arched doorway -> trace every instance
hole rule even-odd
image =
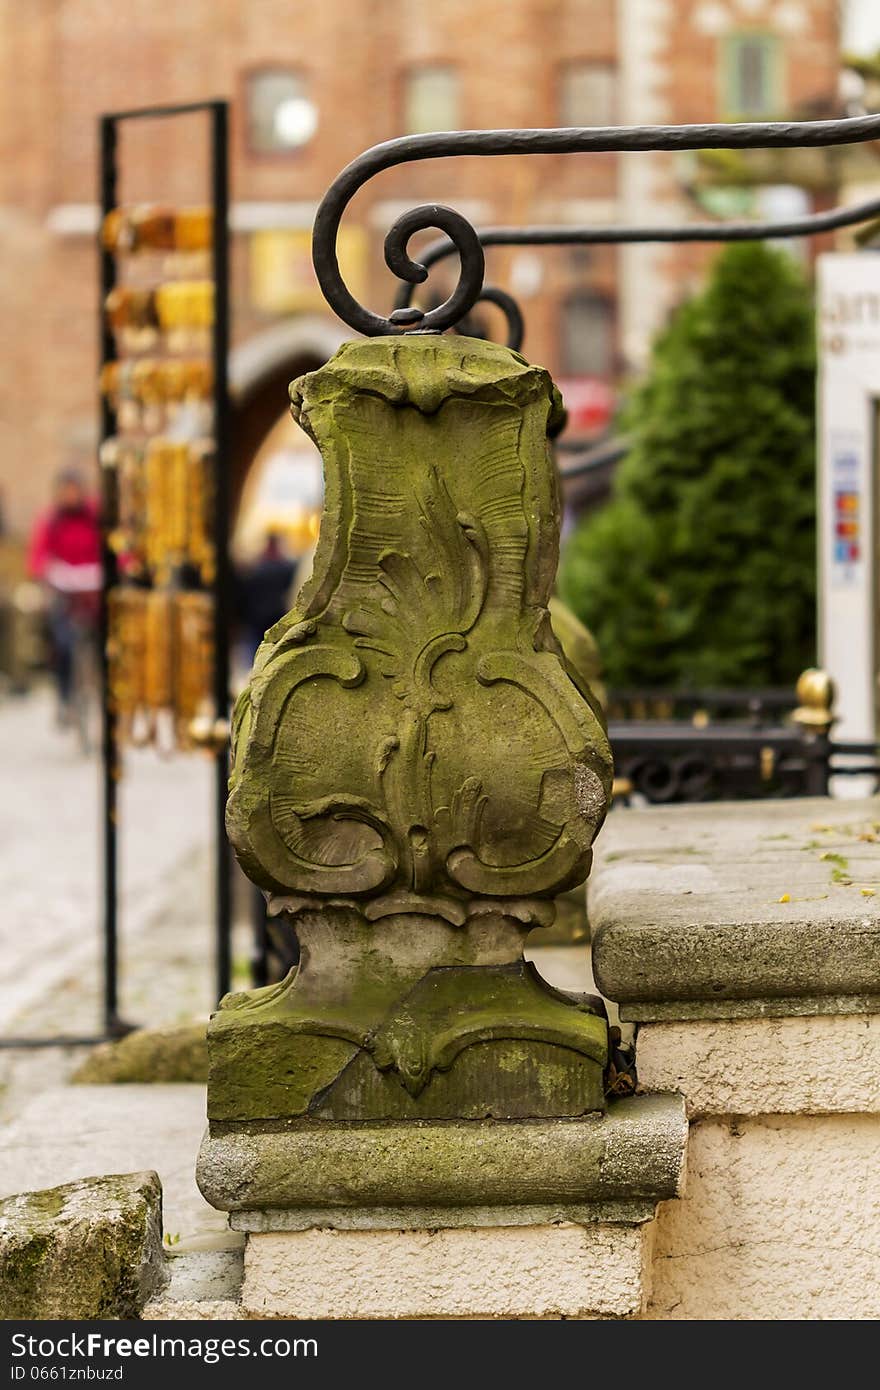
[[[302,317],[278,324],[236,346],[230,354],[229,365],[232,438],[230,490],[231,517],[234,523],[242,498],[246,479],[264,443],[279,421],[287,415],[289,382],[298,376],[324,364],[348,336],[342,326],[320,317]]]

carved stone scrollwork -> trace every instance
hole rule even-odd
[[[321,447],[327,466],[327,509],[312,578],[291,614],[268,634],[236,713],[228,831],[250,875],[270,892],[340,895],[415,894],[422,909],[448,916],[447,899],[552,895],[583,879],[607,798],[609,757],[603,730],[589,701],[572,685],[546,614],[556,557],[554,474],[547,457],[546,430],[560,403],[544,372],[491,345],[428,336],[347,345],[328,366],[293,385],[293,412]]]
[[[300,934],[303,964],[281,987],[231,998],[212,1024],[212,1115],[231,1119],[285,1112],[350,1117],[352,1086],[375,1114],[459,1113],[471,1103],[479,1113],[517,1114],[511,1085],[502,1097],[489,1079],[533,1049],[568,1076],[568,1114],[600,1105],[607,1030],[600,1006],[551,991],[522,963],[522,942],[529,927],[552,919],[552,897],[585,879],[592,843],[607,807],[612,772],[608,744],[592,695],[563,657],[546,610],[557,562],[559,501],[548,441],[562,406],[547,373],[498,345],[460,337],[404,335],[346,344],[331,362],[291,386],[292,412],[322,450],[327,497],[313,573],[292,611],[266,637],[235,713],[227,829],[244,869]],[[256,1068],[258,1036],[283,1034],[311,1078],[301,1096],[241,1103],[242,1047]],[[536,1062],[524,1104],[551,1114]],[[442,1093],[432,1079],[451,1068],[470,1097]],[[476,1058],[493,1056],[495,1067],[472,1074]]]

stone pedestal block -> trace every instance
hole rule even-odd
[[[271,1131],[212,1127],[202,1146],[197,1177],[207,1199],[229,1209],[231,1225],[247,1232],[242,1307],[248,1317],[624,1317],[638,1314],[647,1301],[651,1225],[658,1203],[680,1193],[688,1127],[680,1097],[655,1095],[614,1102],[606,1115],[567,1120],[408,1122],[363,1125],[301,1124]]]
[[[567,1120],[405,1122],[362,1124],[301,1123],[271,1128],[212,1126],[202,1142],[196,1179],[208,1202],[230,1212],[233,1226],[258,1231],[325,1226],[350,1229],[369,1227],[417,1228],[467,1224],[478,1226],[545,1223],[558,1220],[642,1222],[651,1216],[658,1201],[676,1195],[680,1186],[687,1128],[682,1102],[679,1097],[654,1095],[613,1102],[606,1115]]]
[[[638,1313],[644,1305],[650,1240],[646,1227],[598,1223],[584,1226],[569,1224],[427,1231],[350,1231],[320,1230],[250,1235],[246,1249],[242,1305],[247,1316],[269,1318],[549,1318],[626,1317]]]

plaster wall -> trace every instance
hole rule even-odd
[[[642,1025],[638,1034],[637,1052],[641,1086],[683,1093],[690,1119],[684,1198],[661,1204],[654,1224],[653,1291],[645,1318],[676,1320],[767,1320],[874,1319],[880,1312],[880,1014],[693,1020]]]
[[[837,1114],[705,1119],[692,1125],[689,1139],[686,1196],[678,1201],[662,1203],[655,1224],[651,1299],[645,1318],[653,1320],[781,1320],[876,1319],[880,1311],[880,1116]]]

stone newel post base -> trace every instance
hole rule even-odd
[[[650,1226],[658,1201],[679,1195],[687,1130],[682,1101],[676,1096],[651,1096],[612,1103],[606,1115],[567,1120],[395,1122],[369,1124],[292,1124],[284,1130],[208,1134],[199,1157],[198,1180],[206,1199],[230,1210],[230,1225],[247,1233],[243,1306],[250,1315],[273,1317],[625,1316],[640,1312],[646,1297]]]

